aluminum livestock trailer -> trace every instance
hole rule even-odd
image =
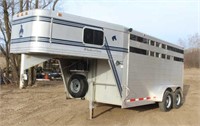
[[[25,70],[35,65],[52,58],[59,59],[61,69],[66,93],[68,98],[75,98],[86,99],[90,101],[91,118],[92,116],[93,102],[117,105],[126,108],[150,104],[158,103],[162,111],[168,111],[174,108],[178,108],[182,105],[183,89],[183,48],[156,38],[123,26],[104,22],[54,11],[44,10],[32,10],[17,14],[13,17],[12,28],[11,53],[20,54],[21,56],[20,81],[20,88],[23,88],[24,79],[26,79]]]

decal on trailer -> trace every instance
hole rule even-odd
[[[115,34],[113,37],[112,35],[112,41],[117,41],[117,38]]]
[[[20,38],[23,37],[24,29],[23,30],[23,25],[21,25],[19,32],[19,36]]]

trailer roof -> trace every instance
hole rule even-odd
[[[18,19],[34,16],[42,16],[51,17],[63,20],[67,20],[80,23],[85,24],[91,25],[104,28],[115,30],[117,31],[128,32],[128,30],[129,28],[124,26],[112,23],[110,23],[89,18],[79,16],[66,13],[60,13],[62,12],[40,9],[34,9],[36,10],[31,10],[20,13],[17,14],[13,16],[13,20],[20,20]],[[157,38],[141,32],[134,30],[132,30],[131,34],[135,34],[140,36],[146,38],[156,41],[161,42],[159,43],[164,43],[178,48],[182,49],[184,48],[179,46],[168,42]]]

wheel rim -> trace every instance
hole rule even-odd
[[[181,100],[181,96],[182,95],[178,94],[176,96],[176,105],[180,105]]]
[[[77,79],[73,79],[70,84],[70,88],[73,93],[78,93],[80,91],[80,87],[81,85],[79,80]]]
[[[172,103],[172,99],[170,95],[168,95],[166,99],[166,108],[170,108]]]

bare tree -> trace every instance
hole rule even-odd
[[[30,10],[29,9],[29,0],[26,0],[26,11]]]
[[[39,1],[37,0],[35,0],[35,9],[38,9]]]
[[[179,39],[178,42],[179,45],[185,48],[188,46],[186,45],[187,43],[185,40],[181,39]]]
[[[55,0],[53,4],[53,10],[52,8],[53,12],[55,9],[56,3],[57,5],[58,0]]]
[[[179,45],[184,47],[185,48],[200,48],[200,34],[196,33],[196,34],[188,36],[188,38],[184,39],[182,39],[182,38],[178,40],[178,43]]]
[[[15,13],[15,9],[14,11],[15,5],[15,4],[14,0],[12,0],[11,6],[12,12],[12,17]]]
[[[197,33],[188,38],[189,43],[189,47],[192,48],[200,48],[200,34]]]
[[[23,0],[20,0],[20,12],[24,11],[23,10]]]
[[[185,40],[179,39],[179,44],[183,46],[184,45],[184,47],[186,47],[184,55],[184,61],[185,67],[190,68],[194,67],[196,68],[200,68],[200,35],[197,33],[189,37],[187,38],[189,39],[183,39]],[[189,46],[185,46],[187,43],[188,45]]]
[[[10,53],[9,49],[10,47],[9,43],[10,45],[11,35],[11,28],[8,26],[10,26],[9,23],[9,17],[8,8],[6,0],[3,0],[2,5],[3,7],[4,21],[5,33],[4,30],[2,22],[1,25],[1,32],[3,33],[4,37],[4,39],[6,47],[6,52],[5,50],[6,54],[5,56],[6,60],[6,77],[10,76],[9,75],[9,63]]]
[[[2,53],[6,60],[6,68],[5,73],[6,73],[5,77],[8,78],[9,78],[9,69],[10,67],[13,69],[11,70],[15,72],[14,78],[15,76],[18,83],[19,80],[19,72],[20,60],[19,56],[12,54],[10,54],[10,50],[11,34],[11,21],[12,17],[15,13],[22,12],[25,10],[33,9],[32,7],[38,8],[40,7],[41,9],[45,8],[51,4],[52,2],[53,4],[53,0],[34,0],[36,1],[30,0],[14,0],[6,1],[8,0],[3,0],[1,1],[0,2],[0,17],[3,17],[1,18],[0,19],[0,32],[3,37],[2,38],[5,43],[5,48],[0,45],[0,49]],[[56,1],[58,0],[54,0],[55,5],[57,3]],[[39,5],[39,2],[44,4]]]

